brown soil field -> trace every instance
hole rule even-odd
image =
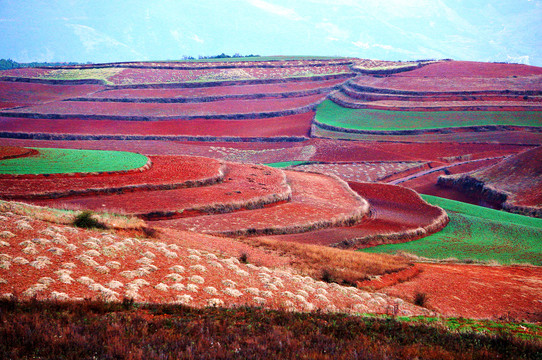
[[[538,322],[542,321],[542,267],[460,265],[440,264],[417,264],[421,271],[420,275],[409,280],[379,290],[392,296],[397,296],[411,302],[416,293],[425,293],[428,297],[427,307],[447,316],[474,318],[484,318]]]

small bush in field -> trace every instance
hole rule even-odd
[[[428,295],[426,293],[420,292],[416,292],[414,296],[414,304],[418,306],[425,307],[427,303],[428,299]]]
[[[239,261],[242,263],[247,264],[248,262],[248,254],[246,253],[242,253],[239,257]]]
[[[93,217],[93,213],[90,211],[83,211],[74,218],[73,224],[74,226],[82,228],[89,228],[106,229],[107,227],[102,223],[97,220]]]

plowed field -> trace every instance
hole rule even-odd
[[[323,99],[323,95],[312,95],[298,98],[245,100],[228,100],[205,103],[176,103],[172,104],[156,103],[130,103],[108,102],[91,102],[69,101],[55,102],[13,110],[7,110],[2,113],[6,115],[20,117],[76,118],[85,118],[127,120],[146,120],[202,118],[208,117],[215,118],[234,116],[238,114],[253,115],[253,119],[262,113],[275,112],[275,116],[288,110],[314,106]]]

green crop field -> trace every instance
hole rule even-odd
[[[354,109],[346,108],[336,104],[330,100],[326,100],[317,107],[315,120],[323,124],[346,129],[373,131],[391,131],[421,129],[451,128],[473,126],[500,125],[535,126],[542,126],[542,112],[534,111],[437,111],[433,112],[427,111],[396,111],[365,109]]]
[[[425,200],[432,204],[444,208],[450,217],[450,222],[442,231],[419,240],[398,244],[384,245],[361,250],[365,252],[378,253],[394,253],[402,251],[429,258],[442,259],[453,257],[462,260],[469,259],[487,261],[493,260],[503,264],[520,263],[529,263],[538,266],[542,266],[542,219],[537,219],[459,202],[427,195],[421,195]]]
[[[284,168],[288,167],[293,166],[304,164],[309,164],[312,162],[302,161],[284,161],[286,162],[282,162],[268,163],[264,164],[264,165],[275,168]]]
[[[39,155],[33,156],[2,160],[0,162],[0,174],[44,174],[67,173],[90,172],[103,172],[136,169],[143,166],[147,163],[148,159],[143,155],[135,153],[116,151],[83,150],[67,149],[34,148],[39,151]]]

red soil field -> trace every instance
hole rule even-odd
[[[344,184],[333,178],[319,174],[285,171],[288,182],[292,189],[292,197],[290,202],[267,208],[225,214],[204,216],[193,218],[166,220],[153,222],[156,226],[171,227],[177,229],[216,234],[231,235],[237,234],[246,235],[269,233],[292,233],[317,229],[323,227],[337,225],[353,220],[358,220],[367,215],[368,205],[364,200],[358,197]],[[335,202],[329,202],[330,197]]]
[[[457,190],[440,186],[437,183],[439,176],[445,174],[444,170],[430,174],[414,179],[405,181],[399,185],[410,188],[419,193],[436,196],[477,205],[478,205],[501,209],[495,204],[491,204],[481,199],[481,197],[469,195]],[[500,159],[493,159],[450,167],[447,170],[449,174],[457,174],[482,168],[496,163],[500,161]]]
[[[39,154],[38,153],[38,151],[34,149],[29,149],[20,147],[8,146],[0,146],[0,160],[16,158],[30,156]]]
[[[223,164],[216,160],[204,158],[183,156],[151,156],[152,166],[148,171],[120,174],[104,174],[80,177],[69,176],[50,178],[45,177],[24,179],[5,176],[0,179],[0,198],[26,198],[40,196],[59,196],[74,195],[80,193],[86,193],[107,192],[110,188],[127,191],[138,189],[162,187],[169,188],[192,186],[220,181],[223,177]]]
[[[347,161],[399,161],[403,160],[418,161],[445,161],[443,159],[464,156],[469,156],[470,159],[476,159],[499,156],[516,153],[525,150],[525,146],[518,145],[490,144],[479,144],[473,143],[457,145],[455,142],[430,143],[372,142],[366,141],[360,142],[320,139],[311,139],[310,141],[317,149],[316,154],[310,159],[313,161],[336,162]]]
[[[542,147],[538,147],[515,155],[501,161],[491,166],[486,166],[468,174],[460,174],[453,176],[453,179],[448,179],[444,185],[451,186],[460,190],[463,183],[472,179],[480,185],[487,191],[506,195],[505,207],[510,206],[532,207],[540,209],[542,206]]]
[[[37,104],[45,102],[55,101],[72,97],[86,96],[105,88],[98,85],[54,85],[34,83],[25,83],[5,81],[0,81],[0,102],[10,102],[19,106]]]
[[[56,199],[33,200],[32,203],[42,206],[54,207],[91,209],[96,211],[113,209],[122,213],[134,214],[146,217],[184,217],[200,215],[210,212],[229,211],[249,206],[270,204],[288,199],[292,192],[286,183],[284,173],[280,170],[262,166],[227,163],[223,182],[209,186],[182,188],[171,190],[147,191],[143,192],[139,191],[126,193],[95,196],[85,196]],[[206,159],[199,158],[195,165],[204,166]]]
[[[511,319],[518,321],[524,320],[534,322],[542,322],[542,305],[539,301],[542,297],[542,267],[496,266],[425,264],[416,264],[422,271],[420,275],[408,281],[390,286],[379,291],[411,301],[417,292],[426,293],[428,297],[427,307],[447,316],[472,318]]]
[[[298,275],[287,266],[290,259],[243,244],[231,239],[214,237],[206,235],[167,230],[157,240],[138,239],[100,231],[79,229],[45,222],[17,215],[7,215],[0,218],[0,231],[8,231],[15,236],[3,239],[0,273],[0,294],[12,294],[21,299],[61,299],[68,300],[99,299],[111,301],[122,301],[123,297],[132,297],[138,302],[177,303],[198,307],[210,306],[220,300],[224,306],[254,305],[274,309],[284,309],[300,311],[333,311],[383,313],[392,305],[399,305],[399,315],[428,315],[431,311],[406,303],[396,303],[395,299],[382,294],[378,295],[354,288],[329,284]],[[250,253],[251,264],[240,264],[237,258],[241,252]],[[293,297],[300,290],[306,291],[301,297]],[[39,243],[28,240],[39,239]],[[97,253],[88,253],[94,249]]]
[[[464,61],[447,61],[430,64],[415,70],[391,76],[396,77],[425,77],[457,78],[466,77],[495,78],[503,78],[511,76],[521,76],[542,75],[542,68],[533,66],[517,64],[489,63]]]
[[[491,100],[475,101],[410,101],[390,100],[366,101],[354,99],[342,93],[336,93],[332,95],[331,100],[338,104],[349,108],[362,109],[392,110],[395,111],[524,111],[531,111],[542,110],[542,102],[538,101],[495,101]]]
[[[214,119],[191,119],[190,121],[178,120],[136,121],[77,119],[37,119],[0,117],[0,129],[5,132],[25,133],[68,134],[117,135],[141,135],[150,136],[155,135],[166,136],[171,135],[184,136],[211,136],[222,137],[226,136],[237,137],[308,136],[314,114],[314,110],[306,113],[276,117],[257,119],[234,120]]]
[[[454,143],[462,145],[475,143],[484,144],[516,145],[518,146],[525,145],[536,146],[542,144],[542,132],[531,129],[527,130],[518,129],[506,131],[486,131],[482,132],[476,131],[454,131],[447,133],[432,133],[401,135],[361,134],[352,134],[341,132],[336,132],[322,129],[313,125],[311,128],[311,135],[313,138],[321,138],[363,141],[364,142],[389,142],[408,143],[412,144],[417,143],[434,143],[433,147],[438,143]]]
[[[125,118],[135,120],[166,119],[187,118],[233,116],[239,114],[257,114],[271,112],[279,112],[313,106],[323,100],[324,95],[314,95],[310,96],[283,99],[269,98],[254,100],[228,100],[203,103],[175,103],[171,104],[159,103],[130,103],[108,102],[91,102],[69,101],[54,102],[15,110],[6,110],[4,114],[23,117],[47,117],[76,118],[80,117],[91,118],[111,118],[119,120]]]
[[[359,224],[347,227],[337,227],[304,233],[273,236],[273,239],[321,245],[360,248],[368,247],[388,243],[411,241],[426,236],[439,230],[446,225],[447,214],[441,209],[427,203],[416,193],[408,189],[393,185],[369,183],[360,183],[348,182],[350,187],[369,202],[371,214]],[[422,230],[424,228],[430,231]]]
[[[509,76],[495,78],[475,77],[471,74],[460,77],[413,77],[409,72],[388,77],[358,76],[350,82],[355,86],[368,87],[383,90],[389,90],[403,92],[420,92],[424,93],[429,92],[451,93],[464,92],[495,92],[508,90],[513,91],[542,91],[541,81],[542,79],[542,74],[519,77],[507,77]]]
[[[257,85],[219,86],[192,88],[187,88],[141,89],[116,89],[103,91],[91,94],[90,96],[80,98],[93,99],[133,99],[131,100],[144,99],[148,100],[155,99],[168,99],[185,98],[190,99],[220,97],[262,94],[279,94],[293,92],[299,92],[330,89],[343,83],[345,79],[333,79],[331,80],[296,82],[290,82],[271,84]]]

